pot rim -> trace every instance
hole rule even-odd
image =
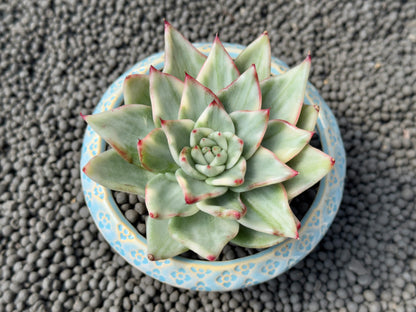
[[[146,240],[126,219],[120,211],[115,202],[110,190],[94,182],[81,171],[81,179],[86,202],[94,221],[107,242],[129,263],[144,273],[160,281],[177,287],[195,290],[214,291],[228,291],[246,287],[264,282],[281,274],[288,270],[304,258],[318,244],[329,228],[338,210],[342,197],[346,167],[346,158],[342,140],[336,120],[330,109],[313,85],[308,82],[304,104],[319,105],[320,113],[317,124],[317,131],[320,137],[323,151],[337,160],[334,167],[328,175],[321,180],[318,192],[310,208],[301,221],[302,226],[299,232],[299,240],[287,239],[281,243],[249,256],[227,261],[205,261],[188,259],[180,256],[160,261],[149,261],[146,256]],[[163,51],[150,56],[139,62],[114,81],[104,94],[94,111],[94,114],[120,106],[123,100],[122,91],[123,81],[127,75],[148,73],[149,66],[152,65],[158,69],[163,68]],[[81,169],[93,157],[104,151],[106,143],[87,125],[81,155]],[[272,56],[272,74],[277,75],[283,73],[288,67],[285,63]],[[243,45],[222,43],[233,59],[244,49]],[[207,54],[213,44],[204,42],[194,44],[202,53]]]

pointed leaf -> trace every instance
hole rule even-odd
[[[201,83],[217,94],[220,90],[224,88],[234,81],[239,76],[239,72],[232,59],[225,49],[217,36],[215,39],[210,52],[207,59],[201,69],[196,79]]]
[[[183,148],[179,156],[179,159],[180,165],[182,169],[186,174],[195,179],[200,180],[205,180],[207,176],[195,168],[195,164],[192,155],[192,150],[196,148],[198,148],[198,146],[193,147],[195,148],[185,147]]]
[[[284,183],[289,199],[291,199],[298,195],[319,181],[331,170],[335,163],[334,159],[321,151],[307,144],[304,149],[294,158],[287,164],[291,167],[299,172],[299,175],[285,182]]]
[[[162,220],[158,219],[148,218],[146,221],[147,254],[149,260],[154,261],[171,258],[184,252],[189,249],[171,237],[169,233],[168,226],[169,220]]]
[[[313,134],[313,132],[308,131],[300,129],[285,121],[281,120],[270,120],[267,129],[262,142],[262,145],[272,151],[277,157],[281,161],[285,163],[297,155],[305,146],[310,140]]]
[[[319,114],[320,109],[319,106],[315,105],[308,105],[304,104],[302,107],[299,118],[296,125],[299,128],[309,131],[313,131],[315,128],[316,124]]]
[[[148,180],[154,176],[154,174],[142,168],[127,162],[113,149],[112,149],[97,155],[88,162],[83,169],[83,172],[94,181],[106,187],[116,191],[126,192],[139,195],[144,196],[145,192],[145,187]]]
[[[184,119],[182,120],[170,120],[161,122],[162,129],[166,135],[169,145],[169,149],[173,158],[179,166],[180,164],[179,158],[179,154],[183,148],[190,145],[190,133],[194,126],[194,122],[191,120]]]
[[[133,104],[141,104],[151,106],[150,96],[149,89],[149,75],[135,74],[134,75],[130,75],[126,77],[124,81],[123,87],[124,105]]]
[[[245,176],[245,182],[241,185],[230,189],[236,192],[245,192],[252,189],[282,182],[291,178],[298,174],[297,172],[281,162],[274,153],[264,147],[260,146],[256,153],[247,161],[247,168]]]
[[[249,68],[253,63],[256,66],[258,74],[259,80],[261,81],[269,77],[271,73],[270,71],[271,67],[271,51],[268,33],[264,31],[264,33],[243,50],[236,59],[235,63],[240,72],[243,72]]]
[[[229,169],[235,166],[235,165],[240,158],[242,154],[244,146],[244,144],[243,140],[236,136],[236,135],[228,133],[224,133],[224,137],[225,135],[227,139],[228,148],[227,151],[228,157],[227,155],[226,169]]]
[[[196,80],[190,76],[191,75],[186,74],[185,82],[179,110],[178,119],[190,119],[196,121],[202,113],[208,106],[212,101],[219,101],[216,95],[210,90],[201,84]]]
[[[240,195],[243,202],[247,207],[247,211],[245,216],[238,221],[245,226],[254,230],[274,235],[294,238],[298,238],[297,226],[288,202],[287,195],[284,188],[281,184],[275,184],[242,193]]]
[[[246,227],[240,224],[239,232],[235,238],[231,242],[236,245],[247,248],[265,248],[273,246],[278,244],[287,239],[286,237],[278,236],[257,231]]]
[[[260,145],[266,130],[269,117],[269,110],[265,110],[249,111],[237,111],[230,114],[232,120],[236,129],[235,132],[238,137],[242,139],[244,143],[243,152],[243,156],[248,160],[256,151]]]
[[[226,111],[230,113],[234,111],[243,110],[261,110],[261,93],[260,86],[255,66],[253,65],[248,68],[242,75],[231,84],[219,92],[218,97],[220,101],[223,105]]]
[[[147,209],[151,218],[165,219],[177,216],[189,216],[196,213],[198,209],[195,204],[188,204],[186,203],[180,187],[174,174],[170,173],[164,174],[157,174],[147,183],[145,191],[145,200]]]
[[[168,142],[164,133],[161,128],[156,128],[150,132],[147,136],[138,142],[138,150],[140,161],[143,167],[148,170],[154,172],[174,172],[178,167],[171,154],[169,150]]]
[[[180,32],[179,32],[167,22],[165,20],[165,33],[164,37],[165,43],[165,49],[164,72],[173,75],[181,80],[185,80],[185,72],[195,77],[199,72],[207,57],[197,50],[188,40],[184,38]]]
[[[183,90],[183,82],[171,75],[163,73],[151,66],[149,75],[150,93],[153,116],[154,124],[158,127],[160,127],[160,119],[169,120],[173,120],[177,119],[179,109]]]
[[[212,198],[201,201],[196,204],[199,209],[216,217],[218,217],[230,219],[237,220],[244,216],[246,212],[246,208],[240,198],[240,194],[232,192],[228,192],[223,195],[215,198]]]
[[[83,116],[84,120],[110,145],[127,161],[140,166],[140,162],[137,150],[137,145],[138,139],[145,137],[154,127],[151,115],[151,109],[149,106],[134,104],[129,105],[125,105],[115,109],[92,115],[87,116]]]
[[[194,146],[199,144],[201,139],[208,136],[209,134],[213,132],[213,130],[208,128],[197,128],[193,129],[190,135],[190,146]]]
[[[233,167],[214,177],[206,179],[206,183],[211,185],[220,186],[227,186],[234,187],[240,185],[244,182],[244,178],[246,171],[246,160],[241,156],[239,160]]]
[[[197,170],[203,174],[208,177],[214,177],[221,173],[225,170],[225,166],[224,165],[214,166],[208,165],[204,165],[196,164],[195,167]]]
[[[270,119],[280,119],[285,120],[293,124],[296,124],[302,107],[311,63],[311,59],[309,55],[301,64],[280,75],[271,77],[261,82],[260,84],[262,92],[262,96],[263,108],[270,108]]]
[[[216,259],[221,252],[224,246],[233,238],[237,235],[239,226],[237,222],[233,220],[229,220],[212,216],[203,212],[198,212],[198,213],[186,218],[177,217],[170,220],[169,225],[169,231],[173,238],[195,252],[202,257],[212,261]]]
[[[227,191],[228,187],[219,186],[215,186],[209,185],[202,181],[194,179],[186,174],[181,168],[176,171],[176,177],[178,182],[181,187],[183,194],[185,198],[185,202],[189,204],[195,203],[204,199],[217,197],[223,194]]]
[[[207,128],[211,129],[215,131],[226,132],[230,132],[234,133],[235,131],[234,125],[232,120],[223,107],[219,105],[216,101],[213,101],[204,111],[198,119],[195,124],[195,128]]]

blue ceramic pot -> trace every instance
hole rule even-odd
[[[320,115],[317,124],[317,130],[321,140],[323,150],[337,160],[332,171],[321,181],[318,193],[311,207],[301,221],[302,225],[299,234],[301,239],[297,240],[290,239],[253,255],[230,261],[216,261],[212,262],[187,259],[179,256],[174,258],[162,261],[149,261],[146,256],[146,241],[124,217],[115,203],[110,190],[96,183],[81,172],[81,177],[86,203],[94,220],[104,237],[114,249],[118,253],[132,265],[141,271],[162,282],[175,286],[188,289],[208,291],[227,291],[247,287],[272,279],[286,271],[303,259],[319,242],[325,234],[334,219],[340,204],[343,191],[346,166],[346,159],[342,141],[336,119],[327,105],[313,86],[309,83],[305,95],[305,104],[318,105],[320,109]],[[150,64],[162,70],[164,60],[163,53],[157,53],[136,64],[116,80],[104,94],[93,113],[97,113],[109,110],[121,105],[123,101],[122,90],[123,81],[128,74],[147,74]],[[105,150],[105,142],[88,125],[83,143],[81,159],[81,169],[91,158]],[[276,58],[272,58],[272,74],[278,75],[287,70],[288,66]],[[245,48],[239,44],[223,44],[231,56],[234,58]],[[211,43],[200,43],[194,45],[207,55],[210,50]]]

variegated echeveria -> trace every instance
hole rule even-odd
[[[289,207],[290,200],[320,180],[333,167],[334,159],[308,144],[313,134],[318,115],[319,108],[303,104],[311,60],[309,54],[301,64],[278,76],[271,76],[271,54],[268,34],[264,33],[232,60],[217,36],[207,57],[201,53],[175,29],[165,21],[165,58],[163,71],[150,67],[148,75],[129,75],[124,82],[124,105],[114,110],[82,117],[113,148],[91,159],[82,171],[92,179],[110,189],[144,195],[149,217],[146,224],[149,260],[167,259],[190,249],[208,260],[215,260],[229,241],[240,246],[258,248],[268,247],[287,238],[297,238],[300,224]]]

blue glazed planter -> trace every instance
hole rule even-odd
[[[305,104],[317,105],[321,108],[317,128],[324,152],[336,159],[336,163],[332,171],[321,181],[318,193],[311,207],[301,221],[302,225],[299,234],[300,240],[288,239],[277,245],[250,256],[230,261],[216,261],[212,262],[187,259],[179,256],[171,259],[151,262],[146,257],[146,241],[125,218],[117,207],[110,190],[96,183],[81,172],[81,176],[85,199],[91,214],[102,234],[111,246],[134,267],[160,281],[175,286],[188,289],[208,291],[227,291],[246,287],[260,283],[276,277],[289,269],[304,258],[319,242],[325,234],[334,219],[340,204],[343,191],[346,166],[346,159],[342,141],[336,119],[327,105],[313,86],[309,83],[305,96]],[[157,53],[136,64],[116,80],[105,93],[94,111],[96,113],[109,110],[121,105],[123,101],[122,90],[123,81],[128,74],[147,74],[150,64],[161,70],[163,66],[163,53]],[[81,169],[91,158],[105,150],[105,142],[88,126],[84,138],[81,157]],[[276,58],[272,58],[272,74],[278,75],[287,70],[288,66]],[[239,44],[223,44],[231,56],[234,58],[245,48]],[[200,43],[194,45],[206,55],[211,47],[211,43]]]

